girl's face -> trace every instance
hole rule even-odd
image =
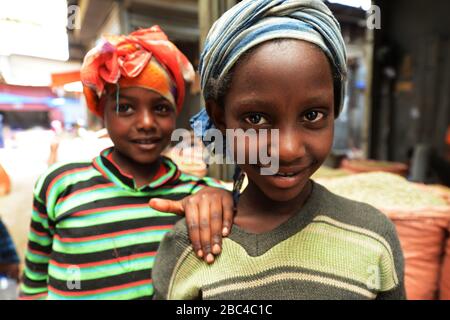
[[[176,114],[174,106],[159,94],[150,90],[138,87],[119,89],[119,104],[117,113],[116,98],[115,93],[106,97],[106,101],[104,109],[104,118],[106,127],[117,152],[129,161],[142,165],[154,163],[159,157],[162,152],[170,142],[171,135],[176,125]]]
[[[268,42],[261,45],[252,53],[237,64],[233,72],[231,85],[224,99],[224,109],[213,102],[208,102],[208,107],[216,124],[222,129],[278,129],[279,133],[279,170],[277,175],[261,175],[261,165],[244,164],[239,166],[247,173],[250,182],[271,199],[275,201],[289,201],[300,195],[310,177],[325,160],[332,147],[334,123],[334,94],[331,68],[327,57],[318,47],[306,42],[295,40],[287,40],[279,42]],[[248,145],[245,149],[248,158]]]

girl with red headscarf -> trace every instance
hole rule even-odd
[[[193,68],[187,59],[158,27],[136,31],[126,36],[106,36],[97,47],[87,53],[81,71],[81,77],[88,108],[103,120],[114,146],[105,150],[91,162],[53,165],[36,183],[26,263],[20,297],[27,299],[45,298],[54,299],[134,299],[151,298],[153,294],[152,268],[159,242],[179,218],[169,212],[185,213],[194,249],[198,256],[211,263],[220,251],[221,237],[230,229],[233,203],[231,194],[221,188],[219,182],[209,178],[202,179],[182,173],[170,159],[160,155],[168,145],[184,100],[185,92],[184,80],[194,77]]]

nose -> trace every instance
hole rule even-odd
[[[149,131],[155,129],[157,125],[156,120],[154,116],[151,111],[146,108],[141,108],[141,112],[138,113],[137,122],[137,128],[138,130]]]
[[[304,143],[301,132],[298,128],[288,128],[279,131],[279,144],[278,148],[279,156],[279,160],[280,164],[293,164],[297,162],[306,155],[306,150]]]

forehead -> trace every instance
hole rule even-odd
[[[158,97],[158,96],[162,97],[162,95],[156,91],[151,89],[152,88],[147,88],[136,86],[134,87],[120,87],[118,92],[120,96],[134,97],[138,98],[143,97]],[[117,91],[115,86],[114,90],[110,91],[110,94],[115,97]]]
[[[170,103],[166,98],[156,91],[149,88],[137,87],[131,87],[121,88],[117,91],[116,86],[110,86],[107,91],[107,97],[110,102],[115,102],[118,93],[119,98],[137,102],[142,101],[153,102],[166,101]]]
[[[313,44],[304,41],[290,40],[274,41],[266,42],[256,48],[248,55],[241,60],[235,67],[232,78],[232,84],[228,94],[236,96],[244,96],[255,95],[262,96],[280,93],[286,96],[295,96],[299,99],[312,95],[318,95],[320,96],[333,94],[333,84],[331,67],[328,59],[323,51],[318,47]]]

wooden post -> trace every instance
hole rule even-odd
[[[200,50],[202,50],[204,45],[205,40],[209,30],[212,26],[215,21],[226,11],[236,4],[238,0],[198,0],[198,4],[200,37]]]
[[[364,45],[365,55],[364,53],[365,60],[365,64],[367,68],[366,78],[365,101],[365,107],[364,120],[362,130],[362,147],[363,153],[366,158],[369,158],[371,152],[370,151],[372,147],[371,144],[371,134],[372,112],[372,91],[373,69],[373,63],[374,41],[374,31],[366,27],[366,40]]]

